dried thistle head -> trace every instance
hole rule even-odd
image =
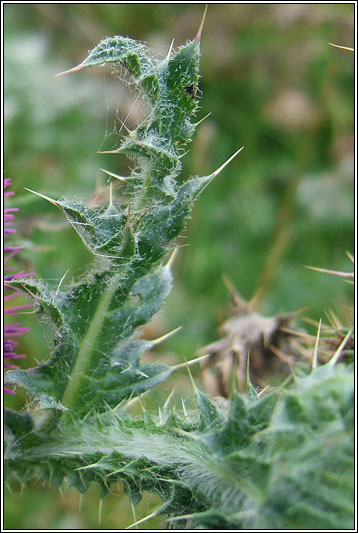
[[[294,322],[297,313],[287,314],[280,314],[269,317],[262,315],[255,310],[256,298],[247,303],[232,286],[229,287],[232,304],[232,308],[229,319],[222,324],[219,331],[222,335],[221,339],[204,347],[201,351],[210,354],[203,367],[203,376],[210,394],[222,396],[228,398],[230,394],[232,379],[236,379],[240,391],[245,391],[247,382],[247,372],[252,383],[261,387],[266,386],[266,375],[272,373],[288,375],[292,366],[300,357],[299,351],[294,344],[296,331],[302,333],[297,327]],[[215,367],[214,375],[210,372],[209,367]]]

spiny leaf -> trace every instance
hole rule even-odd
[[[252,399],[238,395],[234,398],[234,406],[227,414],[221,413],[222,423],[203,427],[200,417],[189,429],[188,423],[177,415],[167,427],[152,415],[149,427],[144,418],[131,418],[120,409],[80,421],[66,414],[61,417],[57,429],[43,436],[37,432],[9,442],[7,453],[7,465],[21,477],[46,479],[55,472],[57,484],[66,476],[73,485],[84,491],[91,481],[97,481],[106,490],[103,479],[114,481],[122,479],[129,494],[137,502],[144,490],[159,494],[165,503],[160,511],[177,520],[192,519],[191,527],[198,528],[210,518],[221,529],[297,529],[310,523],[319,528],[352,528],[354,516],[354,460],[353,456],[354,408],[354,381],[352,373],[345,365],[321,367],[295,382],[287,391],[277,395],[273,393],[261,399]],[[287,405],[299,405],[299,416],[288,417]],[[207,438],[211,431],[213,446],[208,446]],[[225,442],[222,429],[226,427]]]
[[[178,182],[183,147],[190,141],[195,129],[192,119],[197,111],[201,26],[196,38],[161,60],[152,59],[145,45],[124,37],[110,37],[101,42],[81,64],[67,72],[76,72],[88,66],[110,65],[114,70],[124,67],[129,73],[129,81],[145,97],[150,107],[146,119],[124,139],[114,153],[131,155],[136,164],[128,179],[132,187],[128,200],[119,205],[110,194],[110,205],[104,208],[88,208],[79,200],[54,200],[37,193],[62,211],[94,258],[93,265],[82,279],[66,285],[62,279],[55,289],[36,279],[17,279],[11,282],[34,300],[39,316],[54,333],[53,347],[48,359],[34,369],[9,371],[5,377],[11,383],[25,388],[30,397],[28,407],[21,413],[6,411],[7,441],[5,462],[8,473],[23,482],[39,480],[61,486],[64,482],[84,493],[93,481],[99,485],[102,498],[108,492],[111,482],[122,481],[133,506],[138,503],[145,490],[161,496],[162,504],[146,517],[134,521],[133,527],[151,516],[164,514],[181,528],[251,529],[352,528],[354,517],[353,435],[354,423],[354,377],[350,367],[337,363],[338,351],[332,362],[296,377],[291,387],[262,396],[233,393],[227,410],[195,387],[196,411],[184,411],[183,417],[165,404],[157,416],[145,410],[141,417],[130,416],[129,409],[134,397],[153,388],[182,365],[170,367],[161,362],[141,364],[141,355],[158,342],[142,340],[137,328],[147,323],[163,304],[171,285],[170,260],[165,267],[161,262],[186,224],[195,200],[241,149],[210,175]]]
[[[161,306],[170,288],[171,282],[170,272],[165,266],[152,273],[139,279],[130,289],[124,285],[119,276],[111,276],[107,270],[78,285],[68,292],[50,293],[47,298],[51,301],[51,310],[57,310],[56,317],[62,317],[63,323],[58,330],[55,349],[49,361],[34,369],[13,371],[6,376],[8,381],[14,384],[25,386],[31,394],[42,406],[50,401],[53,406],[63,406],[85,414],[93,405],[98,409],[103,409],[106,401],[111,406],[118,404],[120,400],[133,394],[138,394],[152,387],[154,382],[160,382],[170,371],[163,373],[164,366],[140,369],[139,358],[152,343],[133,343],[135,328],[149,321],[153,315]],[[31,288],[36,291],[35,282],[31,282]],[[136,353],[133,357],[134,345]],[[43,295],[41,301],[46,301]]]

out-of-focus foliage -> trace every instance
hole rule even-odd
[[[156,326],[160,333],[182,324],[185,330],[166,346],[190,356],[199,347],[217,338],[216,327],[224,317],[228,297],[220,276],[225,272],[247,300],[262,286],[262,312],[293,311],[302,306],[312,306],[309,315],[317,319],[329,305],[343,316],[353,289],[338,279],[303,269],[306,264],[341,270],[351,269],[344,251],[353,249],[353,122],[354,83],[353,55],[328,46],[328,42],[352,46],[354,5],[260,5],[210,4],[203,36],[200,89],[203,93],[199,118],[213,112],[198,130],[190,152],[182,161],[185,175],[208,174],[241,145],[246,145],[240,157],[204,194],[194,212],[187,238],[180,239],[183,245],[175,267],[175,288]],[[19,232],[28,246],[22,260],[55,287],[68,268],[70,277],[77,278],[89,258],[76,237],[47,204],[22,189],[26,187],[53,197],[77,194],[94,203],[107,200],[102,172],[105,160],[95,151],[113,147],[122,131],[117,115],[132,129],[141,118],[141,103],[127,93],[119,80],[103,79],[101,70],[74,78],[53,79],[51,75],[80,62],[101,38],[117,33],[146,41],[164,57],[174,36],[176,46],[195,36],[203,5],[161,4],[14,4],[5,6],[5,171],[16,187]],[[42,498],[58,509],[63,505],[57,495],[35,489],[10,501],[21,501],[25,526],[48,527],[48,517]],[[83,516],[70,511],[67,526],[52,514],[54,527],[97,527],[91,504],[87,506],[85,495]],[[29,356],[26,363],[43,358],[47,350],[30,314],[26,316],[32,330],[24,350]],[[117,527],[111,521],[111,496],[105,503],[101,528]],[[126,160],[113,155],[113,172],[128,175]],[[22,527],[14,504],[14,515],[8,514],[8,527]],[[20,396],[8,399],[11,406],[22,401]],[[72,509],[74,500],[69,498],[66,509]]]

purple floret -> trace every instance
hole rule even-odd
[[[23,271],[17,271],[16,266],[8,266],[9,261],[12,260],[22,248],[23,246],[4,246],[4,270],[6,273],[4,276],[4,303],[5,305],[4,314],[16,316],[17,312],[23,309],[31,307],[32,303],[15,306],[7,306],[8,302],[20,294],[18,290],[11,286],[8,282],[14,279],[28,277],[34,274]],[[29,328],[23,326],[18,322],[4,325],[4,368],[9,369],[15,369],[19,367],[11,362],[14,360],[25,358],[25,354],[17,354],[16,350],[19,343],[13,339],[20,337],[25,333],[29,332]],[[19,208],[4,208],[4,239],[10,235],[16,233],[16,229],[12,227],[13,222],[15,217],[13,213],[17,212]],[[11,179],[4,179],[4,189],[11,186]],[[15,194],[14,192],[5,190],[4,196],[11,196]],[[4,392],[8,394],[15,394],[14,391],[5,387]]]

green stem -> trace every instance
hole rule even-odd
[[[92,348],[95,346],[97,337],[101,333],[105,318],[113,296],[117,288],[116,279],[118,278],[115,278],[105,291],[89,326],[87,333],[83,339],[79,350],[78,355],[62,399],[62,404],[69,409],[72,409],[76,406],[74,400],[76,396],[76,392],[80,389],[81,381],[92,361],[91,355],[98,352]]]

